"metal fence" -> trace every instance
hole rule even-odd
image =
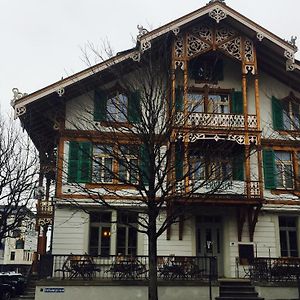
[[[71,255],[48,255],[47,258],[41,258],[40,262],[39,271],[40,277],[48,277],[73,280],[79,279],[82,280],[100,279],[105,280],[147,280],[149,275],[149,261],[148,256],[137,256],[133,257],[125,256],[108,256],[104,257],[100,256],[80,255],[69,254]],[[157,275],[159,280],[200,280],[210,282],[216,280],[218,276],[217,269],[217,261],[216,257],[204,257],[160,256],[157,259]]]
[[[253,263],[249,267],[249,273],[248,271],[249,276],[252,281],[261,282],[294,282],[299,281],[300,275],[300,258],[289,257],[273,258],[266,258],[263,257],[259,258],[254,258]]]

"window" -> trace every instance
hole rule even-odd
[[[216,159],[209,162],[207,169],[207,178],[214,180],[232,180],[232,162],[227,158],[226,157],[222,158],[221,157],[218,159]]]
[[[107,120],[109,121],[126,122],[127,120],[128,97],[124,94],[118,92],[113,96],[107,99]]]
[[[135,256],[137,253],[137,227],[138,215],[135,213],[120,213],[118,214],[117,237],[117,255],[128,255]]]
[[[15,260],[15,251],[12,251],[10,254],[10,260],[13,261]]]
[[[299,130],[300,109],[300,105],[296,103],[290,101],[288,102],[283,103],[283,126],[285,130]]]
[[[193,180],[203,180],[207,179],[212,180],[232,180],[232,164],[230,160],[225,158],[226,159],[218,159],[207,161],[205,163],[204,157],[200,156],[191,156],[190,160],[190,164],[191,176]]]
[[[89,251],[90,255],[97,255],[106,256],[110,255],[110,251],[111,229],[111,212],[94,212],[90,214],[90,238]]]
[[[204,112],[204,95],[197,93],[188,93],[188,108],[189,112],[201,113]]]
[[[245,156],[243,147],[237,146],[234,147],[229,151],[227,153],[222,151],[214,150],[215,146],[213,144],[207,148],[203,147],[203,143],[198,143],[194,145],[196,146],[190,148],[189,153],[189,161],[190,179],[194,184],[201,180],[205,180],[210,181],[215,184],[222,181],[244,181],[244,164]]]
[[[187,107],[189,112],[194,113],[202,113],[225,114],[243,114],[243,96],[241,91],[237,91],[233,92],[225,90],[221,91],[214,91],[207,88],[202,89],[189,91],[187,95]],[[184,97],[183,89],[181,86],[177,86],[175,94],[175,103],[176,111],[183,111],[184,103],[183,99]]]
[[[276,189],[274,188],[283,189],[294,189],[294,178],[293,159],[297,159],[296,154],[294,158],[292,152],[286,151],[275,151],[272,149],[264,149],[263,152],[264,176],[265,189]]]
[[[113,180],[113,160],[112,156],[113,152],[113,147],[108,145],[94,145],[93,150],[93,182],[111,183]]]
[[[300,122],[300,99],[295,97],[293,93],[290,93],[290,95],[282,99],[278,99],[272,95],[272,114],[273,124],[274,130],[299,130]]]
[[[286,257],[298,257],[297,232],[297,219],[294,217],[279,217],[279,222],[280,240],[281,256]]]
[[[229,95],[219,94],[221,95],[213,94],[209,94],[208,97],[208,107],[207,111],[210,113],[218,113],[227,114],[230,112],[229,109]]]
[[[191,178],[193,182],[200,180],[205,180],[205,164],[204,157],[202,156],[197,156],[193,155],[195,156],[190,156],[190,162]]]
[[[193,79],[198,83],[216,83],[219,81],[223,80],[223,61],[214,56],[208,55],[205,57],[201,56],[194,59],[190,61],[188,68],[189,68],[189,77]]]
[[[135,123],[139,123],[141,115],[140,92],[137,90],[130,92],[120,92],[116,87],[113,92],[109,91],[100,90],[96,90],[94,94],[94,121],[103,121],[120,122],[122,123],[127,121],[133,124]]]
[[[18,249],[24,249],[24,240],[23,239],[20,239],[16,240],[16,243],[15,248]]]
[[[279,151],[275,151],[275,155],[276,175],[276,187],[279,188],[283,188],[292,189],[293,187],[293,167],[292,156],[290,152]]]
[[[120,182],[125,183],[129,183],[134,184],[138,183],[138,159],[139,151],[138,147],[131,145],[125,145],[120,147],[120,151],[121,159],[120,158],[118,162],[119,164],[119,174]]]

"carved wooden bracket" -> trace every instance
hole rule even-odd
[[[248,212],[248,226],[249,232],[250,242],[253,242],[254,234],[256,225],[258,220],[258,216],[261,209],[261,205],[254,207],[249,207]]]
[[[237,225],[238,237],[238,241],[240,242],[242,241],[242,237],[243,229],[246,218],[246,209],[243,207],[238,207],[237,210]]]

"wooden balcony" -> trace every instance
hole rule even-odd
[[[176,116],[175,124],[179,126],[184,126],[185,123],[187,125],[184,127],[197,127],[211,129],[216,129],[239,130],[245,130],[245,116],[240,114],[230,114],[208,113],[190,113],[185,121],[183,112],[178,112]],[[257,130],[257,119],[256,115],[248,115],[247,121],[249,130]]]
[[[42,200],[38,202],[37,207],[37,212],[39,216],[52,216],[53,211],[53,207],[50,201],[49,201]]]

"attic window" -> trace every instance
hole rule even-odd
[[[189,66],[189,77],[193,79],[198,83],[216,83],[223,80],[223,62],[221,59],[211,58],[203,58],[205,59],[199,57],[190,61]]]
[[[117,92],[107,99],[107,118],[109,121],[126,122],[127,118],[128,97],[125,94]]]

